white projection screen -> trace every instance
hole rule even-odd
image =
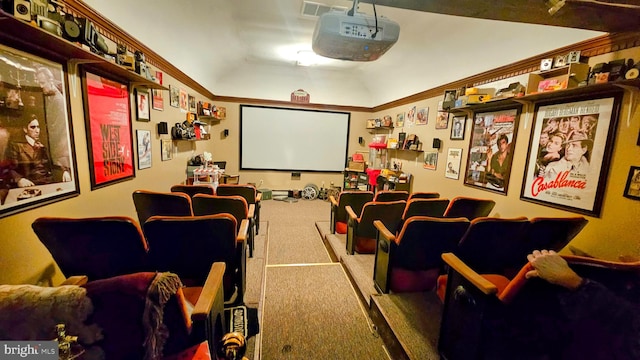
[[[331,172],[340,172],[344,170],[347,159],[350,113],[270,107],[246,105],[240,105],[240,170],[306,171]]]

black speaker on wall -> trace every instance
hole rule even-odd
[[[158,133],[161,134],[168,134],[168,123],[166,122],[159,122],[157,128],[158,126]]]
[[[434,138],[433,141],[432,147],[436,149],[439,149],[441,146],[441,140],[437,138]]]

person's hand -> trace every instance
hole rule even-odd
[[[548,251],[544,250],[540,251],[536,250],[527,256],[528,261],[530,262],[534,269],[526,273],[526,278],[538,277],[556,285],[559,285],[572,290],[576,289],[582,284],[583,279],[572,270],[564,259],[553,250]]]
[[[62,175],[62,181],[65,182],[70,182],[72,180],[69,171],[64,171]]]
[[[20,188],[33,186],[35,185],[33,182],[26,178],[21,178],[17,183],[18,187],[22,187]]]

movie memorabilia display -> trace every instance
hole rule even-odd
[[[152,162],[151,139],[151,134],[149,130],[136,130],[137,138],[138,160],[138,169],[144,169],[151,168]]]
[[[450,139],[453,140],[462,140],[464,139],[466,124],[466,115],[457,115],[459,116],[454,116],[452,120],[452,125]]]
[[[169,85],[170,95],[170,106],[178,108],[180,106],[179,104],[180,92],[179,88],[172,85]]]
[[[135,89],[136,107],[136,121],[150,121],[149,98],[149,92],[146,90]]]
[[[152,92],[152,108],[155,110],[163,111],[164,107],[163,90],[159,89],[153,89]],[[158,84],[162,85],[163,83],[163,73],[160,71],[156,71],[155,74],[155,80]]]
[[[134,178],[135,174],[132,143],[131,115],[128,85],[88,72],[84,72],[83,81],[85,100],[85,120],[87,132],[87,140],[89,149],[91,186],[92,190]]]
[[[173,149],[173,144],[172,140],[168,139],[161,139],[161,151],[162,149],[161,156],[161,160],[164,161],[170,160],[172,159]]]
[[[195,96],[189,95],[188,96],[188,101],[189,111],[192,112],[196,112],[197,110],[196,104],[196,100]]]
[[[636,166],[631,166],[630,169],[625,189],[623,195],[628,198],[636,200],[640,200],[640,167]]]
[[[416,110],[416,106],[411,106],[413,107],[409,108],[406,114],[405,121],[405,125],[410,127],[414,125],[415,124]]]
[[[459,179],[460,167],[461,166],[462,150],[461,148],[449,148],[447,151],[447,163],[445,171],[445,177],[453,179]]]
[[[613,144],[615,131],[620,107],[621,95],[618,93],[604,94],[597,98],[589,97],[576,97],[575,101],[540,105],[536,105],[535,114],[535,122],[530,143],[521,195],[521,199],[566,210],[594,216],[599,216]]]
[[[432,170],[436,170],[437,168],[438,151],[426,151],[424,154],[424,161],[423,168],[425,169]]]
[[[79,187],[73,141],[71,120],[68,110],[68,90],[63,65],[7,47],[0,46],[0,217],[9,215],[79,195]]]
[[[474,114],[464,184],[506,194],[510,177],[514,146],[518,125],[520,106],[516,108],[483,112]]]

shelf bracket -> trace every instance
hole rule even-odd
[[[620,84],[613,84],[629,92],[630,96],[629,106],[629,110],[627,116],[627,127],[631,126],[630,125],[631,120],[631,116],[635,109],[637,104],[638,98],[637,96],[640,92],[640,91],[637,87],[633,86],[626,85]]]
[[[79,77],[78,70],[78,66],[82,64],[92,63],[96,63],[100,62],[96,60],[78,59],[68,59],[68,73],[71,85],[72,93],[74,98],[78,97],[77,96],[77,80]]]

